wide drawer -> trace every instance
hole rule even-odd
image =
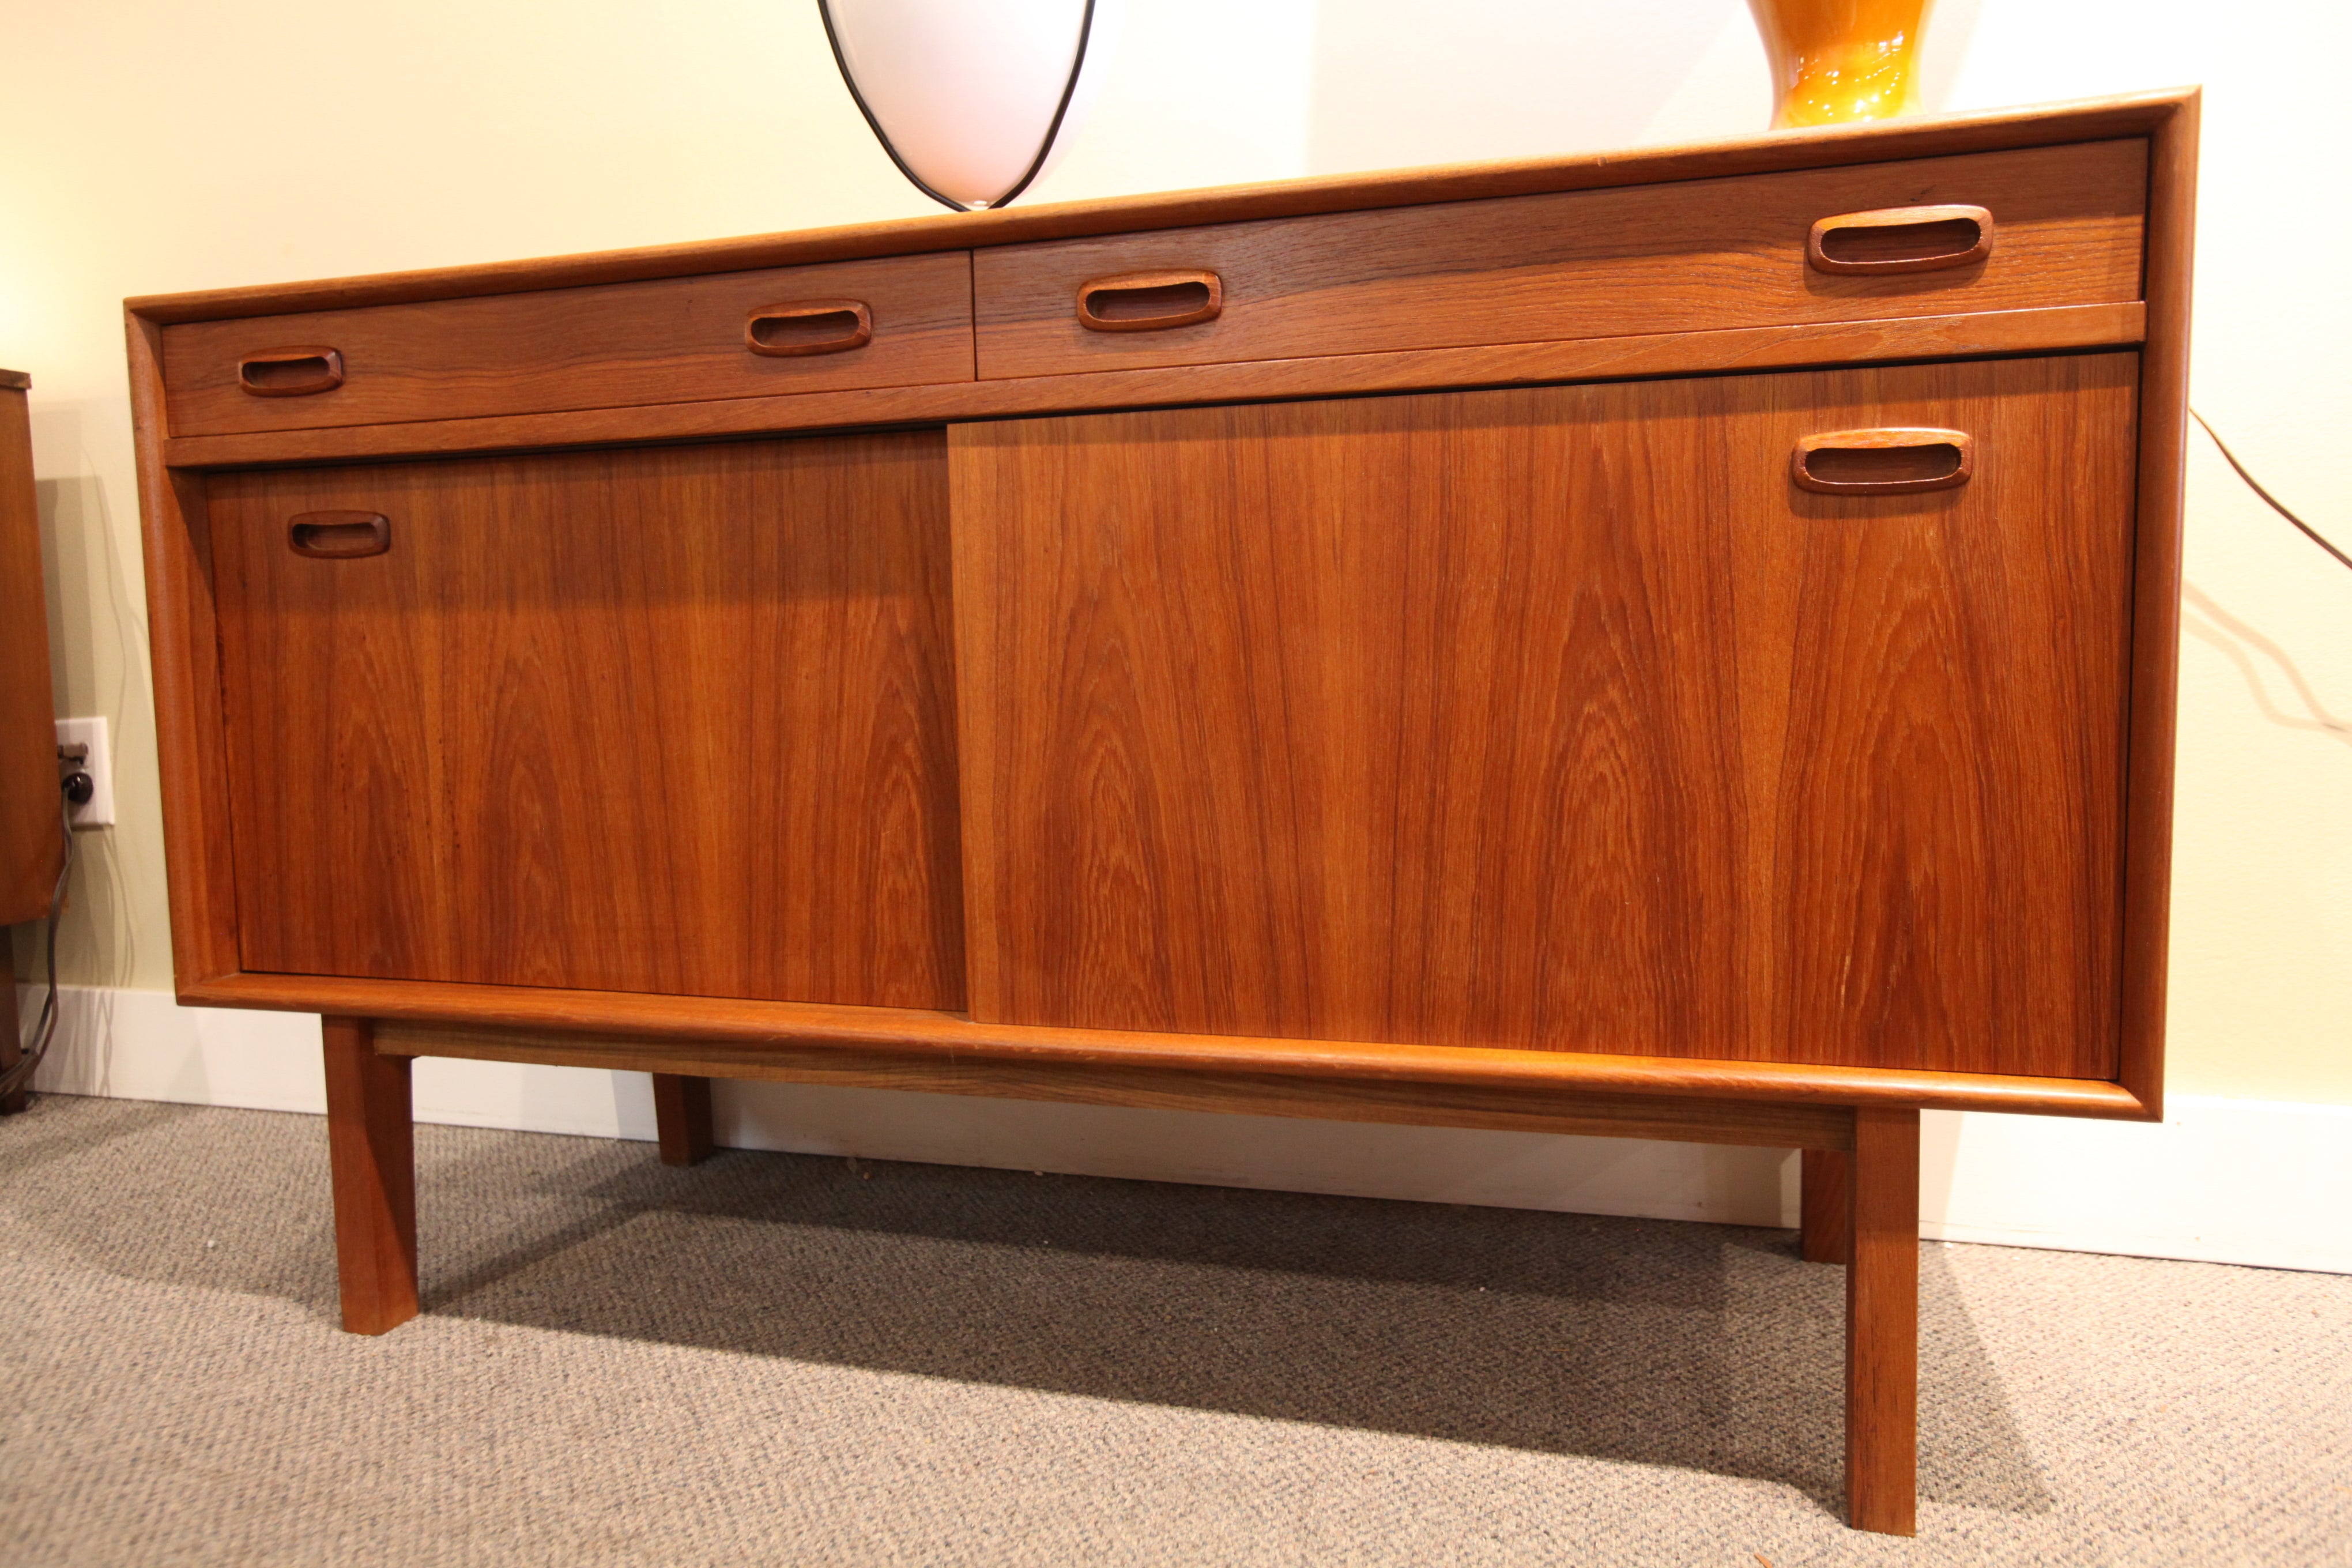
[[[163,331],[164,372],[173,435],[202,435],[567,410],[971,380],[973,376],[969,257],[961,252],[176,325]]]
[[[984,378],[2126,301],[2139,299],[2147,143],[2132,139],[1858,166],[1279,219],[980,250],[973,255],[979,374]],[[1986,221],[1900,208],[1980,207]],[[1990,246],[1971,258],[1971,224]],[[1909,217],[1906,226],[1873,226],[1886,217]],[[1815,241],[1816,225],[1847,218]]]

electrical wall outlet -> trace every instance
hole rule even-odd
[[[111,827],[115,823],[107,720],[103,717],[57,720],[56,728],[60,780],[76,769],[89,773],[94,787],[89,802],[68,807],[73,828]]]

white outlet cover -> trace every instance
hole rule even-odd
[[[57,742],[60,749],[78,744],[89,746],[87,759],[79,765],[91,776],[95,790],[89,802],[70,807],[69,819],[75,828],[111,827],[116,823],[106,717],[60,719],[56,721]]]

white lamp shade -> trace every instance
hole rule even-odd
[[[845,78],[884,144],[911,180],[945,204],[969,209],[1002,205],[1037,177],[1068,139],[1107,51],[1109,3],[1086,0],[818,0]]]

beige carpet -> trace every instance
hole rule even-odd
[[[11,1566],[189,1563],[2352,1563],[2352,1279],[1989,1247],[1927,1246],[1923,1254],[1921,1534],[1914,1542],[1853,1535],[1839,1525],[1841,1270],[1797,1262],[1790,1233],[737,1152],[676,1173],[641,1144],[439,1128],[419,1129],[426,1316],[378,1341],[335,1331],[322,1122],[307,1117],[51,1097],[0,1129],[0,1562]]]

